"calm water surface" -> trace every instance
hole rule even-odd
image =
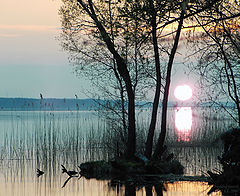
[[[0,111],[0,195],[19,196],[35,195],[54,196],[66,195],[105,196],[110,195],[114,196],[129,195],[206,195],[208,191],[211,187],[205,183],[195,182],[186,182],[164,183],[161,189],[157,188],[147,187],[138,188],[132,187],[113,187],[109,185],[110,181],[102,181],[93,179],[89,180],[84,178],[71,178],[63,189],[62,187],[68,176],[61,173],[61,164],[63,164],[69,169],[76,169],[80,163],[91,160],[110,159],[113,155],[102,145],[103,137],[107,133],[108,129],[106,122],[99,118],[95,112],[86,111],[82,112],[78,111],[61,112],[45,111],[20,112],[18,111]],[[168,120],[169,118],[168,131],[166,142],[169,147],[169,151],[174,152],[175,156],[185,167],[185,175],[200,175],[210,169],[221,169],[216,159],[217,155],[221,154],[222,150],[219,140],[219,134],[235,124],[231,120],[225,119],[225,115],[220,115],[205,109],[186,107],[177,107],[169,109]],[[139,130],[146,129],[149,123],[150,115],[149,111],[142,111],[138,116],[138,126]],[[36,178],[36,167],[41,169],[46,173],[42,176]],[[160,121],[160,117],[157,126],[157,134],[159,133]],[[218,192],[211,195],[222,195]]]
[[[97,180],[93,179],[77,178],[71,178],[68,182],[64,188],[62,188],[63,184],[67,180],[68,176],[61,173],[61,167],[56,168],[55,172],[49,168],[45,170],[45,174],[38,178],[36,177],[35,170],[36,165],[33,164],[33,161],[12,161],[1,165],[0,181],[1,195],[28,196],[36,195],[41,196],[65,196],[63,195],[72,196],[115,196],[134,195],[138,196],[151,195],[162,195],[181,196],[207,195],[207,193],[211,187],[207,183],[199,182],[186,182],[164,183],[161,187],[157,189],[150,187],[137,188],[133,187],[113,187],[109,186],[109,181]],[[219,193],[215,193],[211,195],[222,195]],[[151,194],[149,192],[150,189]]]

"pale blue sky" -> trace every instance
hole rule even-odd
[[[57,39],[60,34],[60,20],[58,14],[58,10],[60,6],[60,0],[13,0],[1,2],[0,13],[0,87],[0,97],[27,97],[38,98],[40,93],[49,98],[51,97],[62,98],[64,97],[73,98],[76,93],[82,98],[86,97],[83,93],[85,89],[91,88],[90,87],[89,83],[76,77],[72,71],[72,67],[69,63],[67,54],[63,52]]]
[[[74,98],[74,94],[78,94],[79,98],[86,98],[84,91],[92,88],[86,79],[78,79],[72,71],[72,67],[69,63],[67,54],[63,52],[57,39],[60,34],[60,19],[58,15],[58,10],[61,4],[61,0],[12,0],[10,1],[2,1],[0,9],[0,93],[0,97],[25,97],[38,98],[40,92],[47,98],[53,97],[58,98]],[[172,80],[171,95],[176,84],[188,83],[191,85],[192,81],[182,74],[182,67],[178,65],[176,67],[177,72]]]
[[[24,97],[39,98],[39,94],[42,93],[45,98],[75,98],[75,94],[82,98],[87,97],[82,93],[87,89],[91,88],[89,84],[85,81],[79,79],[72,73],[69,65],[64,66],[64,65],[57,66],[47,65],[9,65],[3,66],[2,64],[0,75],[0,97]]]

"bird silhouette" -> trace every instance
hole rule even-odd
[[[44,172],[37,168],[37,177],[38,177],[44,174]]]

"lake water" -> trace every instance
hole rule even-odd
[[[61,164],[65,165],[68,169],[73,169],[77,170],[77,166],[83,162],[93,160],[110,159],[113,157],[114,151],[109,150],[109,146],[103,144],[111,135],[108,124],[93,111],[69,111],[65,112],[49,111],[23,111],[0,111],[0,195],[18,196],[37,195],[51,196],[72,195],[98,196],[145,195],[206,195],[208,191],[211,187],[205,183],[197,182],[186,182],[164,183],[160,188],[144,187],[140,188],[119,186],[115,187],[109,185],[110,181],[80,178],[71,178],[64,188],[61,188],[69,176],[61,173]],[[174,157],[180,161],[185,167],[185,175],[200,175],[208,170],[215,169],[221,169],[216,157],[222,153],[222,146],[219,140],[219,135],[235,124],[222,112],[217,113],[205,108],[178,107],[176,108],[169,108],[168,122],[168,131],[166,141],[170,151],[174,153]],[[139,112],[137,120],[137,126],[139,131],[138,138],[143,137],[148,126],[150,118],[150,114],[147,110]],[[46,173],[37,179],[36,173],[36,167],[42,170]],[[160,117],[157,124],[156,134],[159,135]],[[211,195],[221,195],[220,191]]]

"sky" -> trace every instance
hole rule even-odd
[[[84,93],[85,89],[90,88],[90,84],[84,80],[78,79],[73,72],[73,68],[68,61],[68,55],[61,48],[58,38],[60,34],[60,19],[58,12],[61,4],[60,0],[13,0],[9,1],[2,1],[0,9],[0,97],[16,97],[39,98],[39,94],[42,93],[45,98],[74,98],[76,93],[80,97],[84,98],[87,96]]]
[[[67,53],[62,50],[58,38],[61,32],[60,16],[57,14],[61,4],[61,0],[12,0],[10,1],[2,1],[0,9],[0,97],[12,97],[39,98],[40,92],[46,98],[74,98],[75,94],[80,98],[87,98],[85,91],[91,88],[90,82],[85,79],[77,77],[73,72],[73,68],[69,63]],[[184,76],[182,68],[176,68],[175,75],[172,81],[170,99],[172,98],[173,91],[176,86],[185,83],[191,84],[191,82],[185,74]]]

